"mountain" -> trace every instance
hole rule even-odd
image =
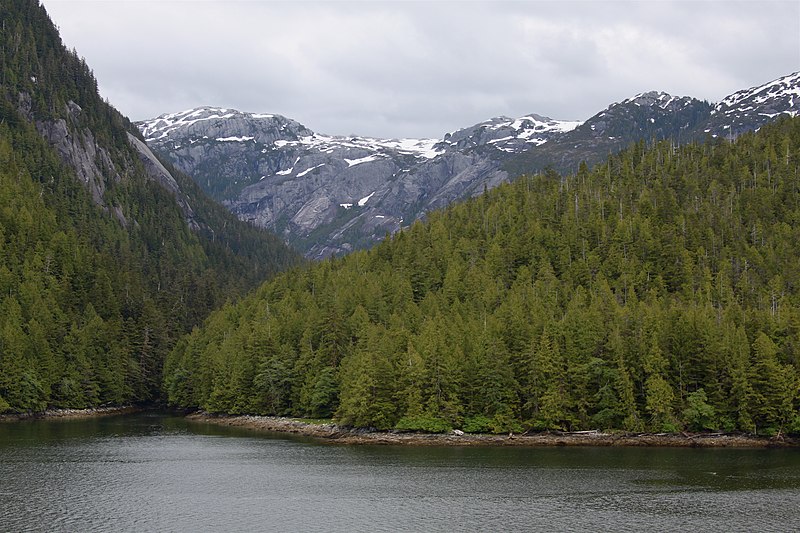
[[[171,404],[213,412],[328,417],[345,426],[403,430],[517,433],[531,430],[740,431],[777,436],[800,433],[800,204],[797,169],[800,162],[800,117],[783,119],[731,141],[709,137],[703,143],[639,142],[590,169],[582,165],[575,174],[526,176],[429,215],[370,249],[280,275],[234,305],[213,313],[206,323],[176,346],[165,364],[165,384]]]
[[[549,167],[562,172],[574,171],[582,160],[592,165],[638,140],[668,139],[677,144],[702,140],[706,137],[730,137],[758,129],[781,115],[796,116],[800,111],[800,71],[777,79],[760,86],[736,92],[714,105],[688,97],[677,97],[661,92],[648,92],[609,106],[606,110],[595,115],[573,130],[562,135],[557,140],[533,150],[522,151],[509,158],[502,167],[513,176]]]
[[[201,108],[169,115],[138,124],[148,144],[190,175],[241,219],[273,230],[311,257],[318,258],[339,254],[370,245],[388,233],[393,233],[430,210],[446,205],[453,200],[481,192],[484,186],[492,187],[509,178],[500,168],[500,161],[508,154],[546,142],[552,137],[577,126],[578,122],[561,122],[534,115],[515,119],[501,117],[449,134],[443,139],[377,139],[353,136],[343,137],[318,134],[296,122],[278,115],[255,114],[215,108]]]
[[[301,260],[278,237],[242,222],[205,195],[193,181],[153,154],[134,125],[99,96],[95,78],[86,63],[62,44],[58,32],[42,6],[36,0],[11,0],[0,3],[0,77],[0,351],[0,411],[31,412],[50,407],[77,408],[154,400],[160,397],[162,363],[178,338],[200,323],[213,308],[235,299],[265,279]]]
[[[702,132],[716,136],[732,138],[748,131],[756,130],[780,116],[786,114],[795,117],[800,111],[800,71],[772,81],[763,85],[740,91],[726,97],[714,107],[709,118],[703,127]]]
[[[593,116],[572,131],[566,132],[554,141],[531,150],[520,151],[505,160],[503,167],[512,176],[548,168],[561,172],[575,171],[581,162],[586,162],[590,166],[604,161],[608,156],[621,150],[637,140],[669,139],[679,144],[693,140],[699,127],[706,121],[712,109],[710,104],[688,97],[675,97],[666,93],[654,91],[640,94],[613,105]]]
[[[533,114],[516,119],[499,117],[447,134],[442,139],[384,140],[354,136],[342,137],[317,134],[295,121],[276,115],[255,114],[207,107],[166,115],[137,124],[150,146],[192,177],[241,219],[273,230],[311,258],[321,258],[367,247],[435,209],[482,192],[519,175],[550,168],[559,172],[575,171],[581,162],[593,165],[638,140],[670,139],[676,144],[755,129],[783,113],[796,114],[800,108],[797,73],[755,88],[733,94],[716,105],[688,97],[677,97],[661,92],[647,92],[615,104],[585,121],[559,121]]]

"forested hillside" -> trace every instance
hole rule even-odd
[[[671,143],[637,144],[590,171],[583,165],[576,175],[542,174],[517,180],[467,202],[433,214],[371,250],[283,274],[236,305],[225,306],[178,344],[165,365],[165,383],[171,404],[222,412],[334,417],[342,424],[383,428],[516,432],[530,429],[737,430],[767,434],[799,430],[800,305],[800,119],[788,119],[731,142],[718,140],[675,148]]]
[[[140,136],[131,123],[100,98],[93,74],[77,54],[66,50],[45,11],[35,0],[11,0],[0,3],[0,273],[0,411],[31,412],[50,407],[84,407],[152,400],[160,396],[162,360],[177,339],[227,299],[233,299],[299,259],[279,239],[240,222],[204,196],[188,178],[172,172],[172,191],[148,172],[129,135]]]

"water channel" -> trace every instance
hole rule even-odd
[[[188,422],[180,417],[155,413],[139,414],[82,420],[35,420],[0,424],[0,531],[645,531],[800,531],[800,450],[680,449],[658,448],[470,448],[336,445],[312,440]]]

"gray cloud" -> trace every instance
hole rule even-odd
[[[520,116],[532,112],[563,119],[585,119],[614,102],[647,90],[660,90],[715,101],[736,90],[759,84],[800,69],[800,2],[771,2],[674,1],[630,2],[523,1],[423,2],[129,1],[43,0],[44,5],[61,31],[65,44],[78,50],[95,72],[103,95],[134,121],[202,105],[284,114],[319,132],[394,137],[433,137],[499,115]]]

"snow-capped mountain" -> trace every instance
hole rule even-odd
[[[699,125],[704,124],[712,108],[711,104],[689,97],[679,97],[652,90],[611,105],[573,129],[561,135],[555,140],[539,147],[521,152],[509,157],[504,166],[513,176],[548,167],[561,172],[573,172],[583,160],[590,165],[598,163],[637,140],[671,139],[678,143],[692,141]]]
[[[223,142],[239,142],[253,140],[259,135],[261,142],[268,142],[290,135],[295,137],[313,134],[296,122],[279,115],[247,113],[221,108],[204,107],[172,114],[166,114],[144,124],[140,128],[147,142],[169,142],[173,133],[179,131],[190,136],[197,136],[189,142],[197,142],[200,134],[207,139],[209,134],[213,134],[216,141]],[[243,134],[238,136],[224,136],[232,130]]]
[[[500,117],[448,134],[442,139],[379,139],[355,136],[332,136],[316,133],[297,122],[279,115],[248,113],[223,108],[204,107],[166,115],[138,124],[149,145],[166,156],[242,219],[276,231],[311,257],[318,258],[341,253],[369,244],[411,222],[428,211],[500,183],[509,176],[499,168],[504,157],[545,143],[552,137],[575,128],[580,122],[563,122],[535,115],[514,119]]]
[[[533,146],[540,146],[558,134],[570,131],[581,125],[581,121],[559,121],[533,114],[519,118],[498,117],[446,135],[444,139],[449,145],[458,149],[466,149],[478,146],[487,145],[499,150],[510,153],[517,153]]]
[[[714,107],[704,132],[716,136],[734,137],[746,131],[756,130],[778,116],[785,114],[796,116],[800,110],[800,72],[796,72],[787,76],[782,77],[760,86],[739,91],[725,98]]]
[[[592,164],[638,140],[667,139],[680,143],[706,137],[735,134],[758,127],[784,113],[794,115],[800,111],[800,72],[754,88],[737,92],[715,105],[689,97],[677,97],[661,92],[646,92],[614,104],[585,121],[560,121],[533,114],[518,118],[498,117],[445,135],[442,139],[379,139],[355,136],[333,136],[316,133],[300,123],[279,115],[250,113],[207,107],[162,116],[138,124],[150,146],[192,177],[242,219],[276,231],[311,258],[320,258],[367,246],[423,216],[428,211],[477,194],[519,174],[535,172],[548,167],[565,172],[574,171],[582,161]]]

